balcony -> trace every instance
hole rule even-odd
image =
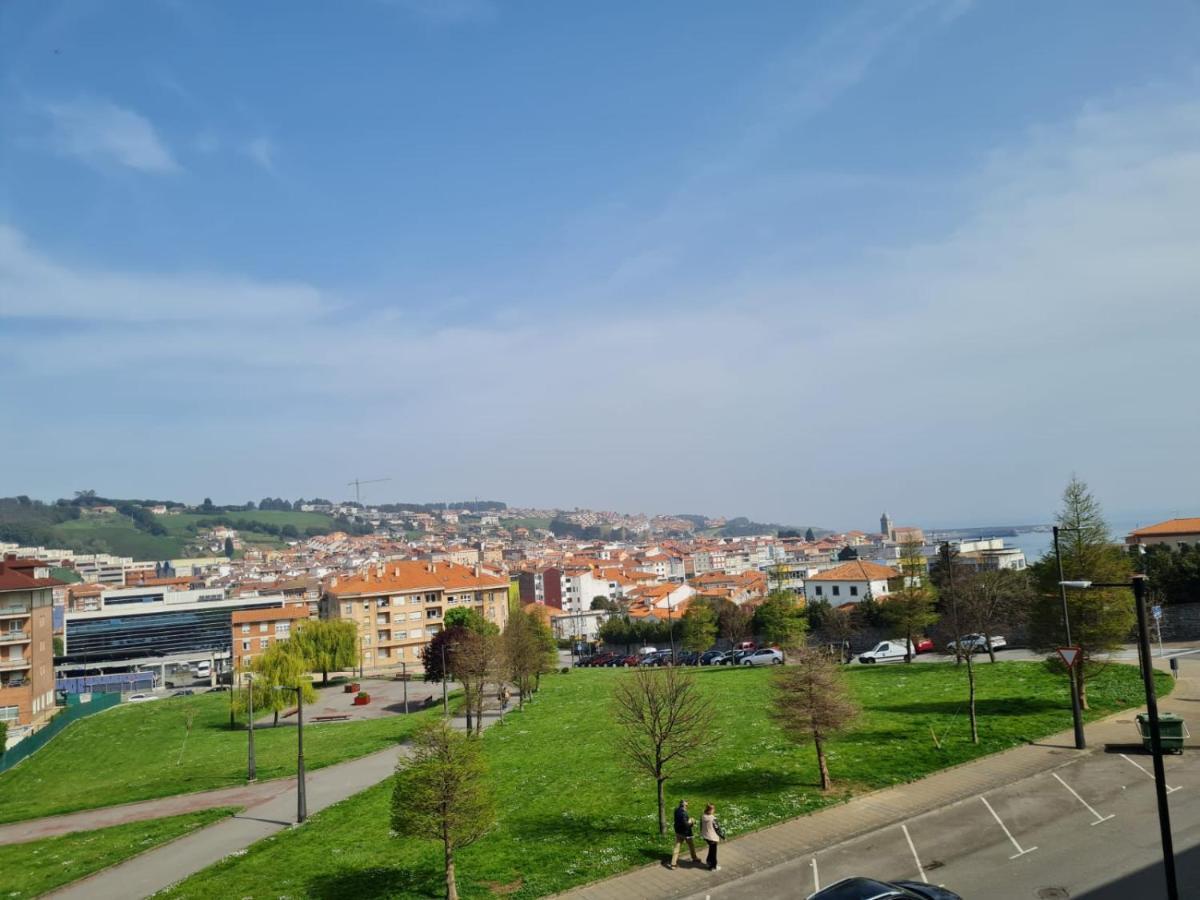
[[[0,671],[8,671],[25,670],[31,668],[31,663],[29,659],[25,658],[12,658],[0,657]]]
[[[0,644],[28,643],[31,639],[27,632],[16,630],[9,630],[7,631],[0,631]]]
[[[30,607],[20,606],[0,606],[0,618],[25,617],[30,616],[31,612]]]

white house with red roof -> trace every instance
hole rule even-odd
[[[889,592],[889,580],[900,577],[898,569],[863,560],[853,560],[807,577],[805,581],[805,595],[808,602],[824,600],[835,606],[860,602],[869,594],[877,600],[885,598]]]

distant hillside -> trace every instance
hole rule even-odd
[[[198,540],[204,532],[220,524],[237,529],[241,540],[247,546],[282,546],[286,541],[343,530],[362,530],[357,526],[321,513],[254,509],[231,511],[227,508],[213,507],[213,512],[181,512],[170,515],[153,515],[139,502],[93,498],[95,505],[115,506],[118,512],[98,514],[86,502],[64,501],[47,504],[24,497],[0,498],[0,540],[35,546],[67,549],[82,553],[99,552],[150,560],[177,558],[212,552]]]

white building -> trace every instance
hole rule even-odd
[[[862,560],[853,560],[809,576],[805,581],[805,597],[808,602],[824,600],[836,607],[843,604],[861,602],[870,593],[876,600],[885,597],[889,594],[889,579],[897,578],[901,574],[897,569]]]

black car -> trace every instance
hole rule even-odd
[[[961,896],[944,888],[922,882],[903,881],[886,882],[864,877],[851,877],[837,882],[810,895],[807,900],[962,900]]]
[[[699,665],[708,665],[717,663],[721,657],[725,655],[723,651],[715,650],[711,650],[702,654],[699,659]]]
[[[174,697],[187,696],[191,696],[195,694],[195,691],[192,689],[180,689],[182,690],[177,690],[171,695]]]

